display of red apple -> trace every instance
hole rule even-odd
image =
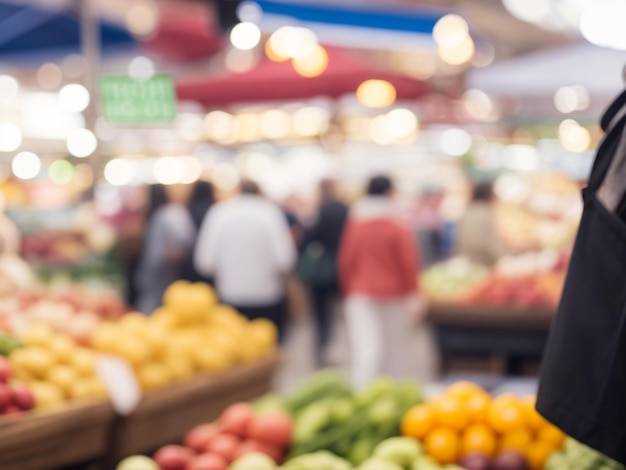
[[[249,403],[238,403],[227,408],[220,417],[218,423],[222,431],[236,436],[242,438],[246,436],[249,427],[254,417],[254,409]]]
[[[0,419],[4,416],[16,416],[35,408],[35,398],[32,392],[26,387],[22,385],[12,386],[8,384],[11,374],[11,369],[7,367],[2,370],[6,373],[0,383]],[[6,358],[0,357],[0,364],[6,362]]]
[[[5,358],[1,356],[0,357],[0,383],[8,383],[8,381],[11,375],[11,367],[9,361]]]
[[[208,446],[211,440],[220,433],[220,427],[216,424],[205,424],[197,426],[187,433],[184,439],[184,445],[190,449],[200,453],[204,451]]]
[[[194,451],[182,446],[173,445],[169,445],[160,449],[154,456],[154,460],[159,466],[161,470],[185,470],[192,459],[196,455]]]
[[[202,424],[190,430],[184,438],[184,447],[176,446],[166,446],[157,452],[154,458],[163,470],[178,470],[182,465],[182,461],[192,456],[183,470],[224,470],[234,461],[245,455],[252,454],[263,454],[278,464],[282,462],[292,440],[293,424],[289,414],[278,412],[256,415],[254,408],[246,403],[237,403],[228,407],[214,423]]]
[[[287,447],[291,441],[293,431],[293,427],[291,417],[287,414],[283,412],[273,412],[256,417],[252,420],[248,429],[248,436],[252,439],[265,443],[279,447]]]

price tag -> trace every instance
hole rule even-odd
[[[141,390],[133,370],[128,362],[118,357],[106,355],[98,355],[96,362],[96,367],[97,373],[107,389],[114,409],[118,414],[124,416],[133,412],[136,408],[141,400]]]

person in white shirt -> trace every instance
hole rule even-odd
[[[282,338],[284,332],[285,314],[286,275],[293,269],[296,259],[296,251],[285,216],[279,208],[261,195],[258,185],[245,180],[241,185],[239,196],[215,205],[202,223],[195,248],[194,260],[197,271],[204,276],[213,276],[216,288],[221,301],[232,306],[250,319],[267,318],[275,323]]]

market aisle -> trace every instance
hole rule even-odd
[[[314,326],[309,316],[290,321],[286,342],[282,352],[283,358],[282,364],[276,376],[274,387],[277,392],[285,392],[293,389],[306,378],[310,376],[316,369],[313,355],[314,339]],[[437,377],[438,356],[433,335],[429,325],[419,325],[413,330],[412,335],[411,347],[407,354],[411,358],[409,366],[410,376],[424,383],[433,382]],[[338,318],[335,327],[335,334],[327,352],[327,357],[330,363],[347,371],[349,363],[349,356],[344,326]]]

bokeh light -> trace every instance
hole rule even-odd
[[[306,77],[315,77],[320,75],[327,69],[329,62],[329,57],[327,52],[324,47],[317,45],[308,54],[295,57],[292,61],[292,65],[295,71],[300,75]]]
[[[15,151],[19,148],[22,142],[22,134],[20,128],[16,125],[12,123],[0,123],[0,151],[7,152]]]
[[[109,161],[105,166],[104,171],[104,179],[110,184],[117,186],[121,186],[129,184],[132,180],[134,176],[133,166],[128,159],[120,158]]]
[[[385,117],[385,122],[384,123],[386,132],[390,135],[396,138],[403,138],[413,136],[418,128],[418,120],[414,112],[408,109],[402,108],[391,110]]]
[[[38,68],[37,73],[37,79],[42,88],[47,89],[55,89],[59,87],[62,81],[63,77],[63,73],[60,67],[54,63],[45,63]]]
[[[8,104],[14,101],[17,97],[19,90],[19,85],[17,80],[13,77],[9,75],[0,75],[0,104]]]
[[[448,129],[442,132],[440,136],[440,146],[443,152],[451,156],[461,156],[466,154],[471,149],[472,141],[471,135],[463,129],[453,128],[452,129]]]
[[[562,87],[557,90],[554,96],[554,102],[556,109],[565,114],[572,113],[572,112],[587,109],[590,103],[590,98],[589,93],[585,87],[581,86],[568,86],[566,87]]]
[[[270,110],[262,113],[260,121],[260,129],[263,136],[268,139],[280,139],[288,137],[291,131],[291,117],[286,111],[277,109],[275,110]]]
[[[179,183],[183,177],[185,172],[184,162],[181,158],[175,157],[161,157],[156,160],[153,171],[154,176],[157,182],[164,185],[171,185]]]
[[[372,79],[364,82],[359,86],[356,93],[358,101],[365,107],[374,108],[384,108],[390,106],[395,102],[397,95],[395,87],[387,81],[383,80],[378,80]]]
[[[68,161],[64,159],[59,159],[51,163],[48,169],[48,176],[52,182],[58,185],[63,185],[67,184],[71,182],[74,176],[74,166]]]
[[[563,149],[571,152],[580,153],[588,150],[591,143],[591,137],[590,133],[586,128],[579,125],[579,123],[572,119],[568,119],[561,122],[559,126],[559,140]]]
[[[70,154],[76,157],[81,158],[87,157],[93,153],[96,149],[98,144],[97,138],[93,132],[87,129],[79,128],[70,132],[67,139],[67,148]]]
[[[60,104],[66,111],[76,113],[84,111],[88,106],[90,102],[90,95],[88,90],[83,85],[77,84],[67,84],[60,90],[58,95]]]
[[[12,160],[11,166],[13,174],[19,179],[28,180],[32,179],[38,176],[41,170],[42,164],[40,157],[34,153],[30,152],[19,152]]]
[[[244,51],[253,49],[260,43],[261,37],[261,31],[257,25],[251,22],[241,22],[234,26],[230,34],[230,40],[232,45],[236,48]]]
[[[328,112],[322,108],[314,106],[307,106],[300,109],[293,113],[292,120],[293,130],[299,135],[303,137],[311,137],[322,134],[328,129],[330,116]]]

